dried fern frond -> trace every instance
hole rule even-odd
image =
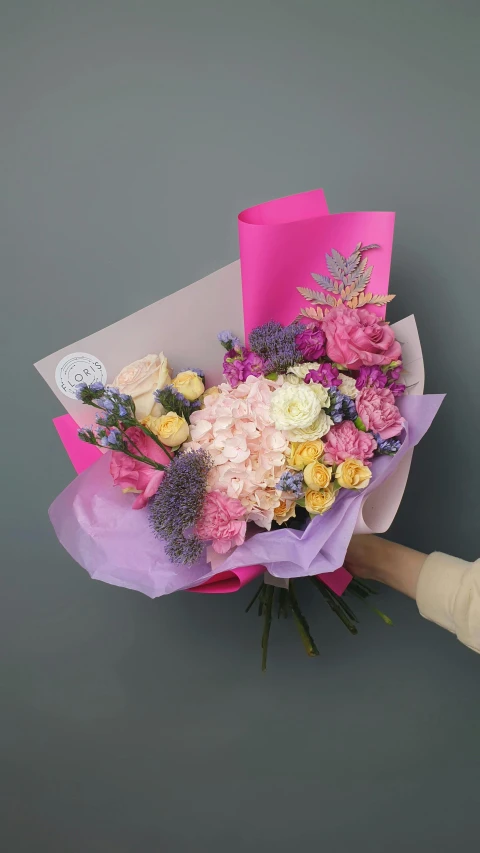
[[[326,290],[332,292],[338,292],[338,286],[337,282],[329,278],[329,277],[313,273],[311,273],[311,277],[313,278],[315,282]]]
[[[320,307],[308,307],[306,308],[302,308],[297,318],[295,319],[299,320],[306,317],[311,320],[318,321],[316,322],[323,320],[324,316],[324,310]]]
[[[306,300],[315,304],[325,305],[328,304],[327,299],[328,298],[326,294],[312,290],[308,288],[298,287],[297,289]]]

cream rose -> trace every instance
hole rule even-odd
[[[315,441],[295,442],[291,445],[290,454],[288,461],[289,466],[301,471],[307,465],[312,462],[315,462],[323,454],[324,448],[323,441],[317,440]]]
[[[321,413],[321,404],[317,396],[310,386],[304,384],[297,386],[286,383],[272,393],[270,404],[270,415],[277,430],[284,430],[304,429],[311,426]]]
[[[320,413],[313,423],[308,428],[298,428],[292,429],[287,432],[287,436],[290,441],[297,442],[315,441],[321,438],[327,434],[333,424],[332,419],[328,416],[326,414],[324,410],[320,410]]]
[[[176,447],[184,443],[189,438],[189,427],[186,420],[175,413],[171,412],[159,417],[148,416],[140,422],[156,435],[163,444],[168,447]]]
[[[330,398],[327,390],[322,384],[318,383],[312,383],[307,386],[311,388],[316,395],[319,402],[322,408],[328,408],[330,404]]]
[[[341,384],[338,389],[341,393],[353,399],[355,399],[359,393],[356,387],[356,379],[345,374],[340,372],[339,377],[341,380]]]
[[[356,459],[352,458],[348,458],[338,466],[335,475],[336,480],[341,487],[349,489],[363,489],[368,485],[372,475],[371,470]]]
[[[137,418],[140,420],[150,415],[158,416],[164,412],[163,407],[155,401],[153,394],[155,390],[164,388],[171,380],[167,358],[161,353],[158,355],[150,354],[141,359],[135,361],[123,368],[112,382],[112,386],[118,388],[121,393],[131,396],[135,404]]]
[[[310,490],[319,491],[327,488],[331,481],[332,473],[332,468],[327,466],[320,462],[316,461],[309,464],[304,470],[304,479],[307,486]]]
[[[291,366],[287,372],[287,381],[289,376],[289,375],[293,375],[302,380],[304,380],[307,374],[312,370],[317,370],[320,365],[318,362],[307,362],[305,363]]]
[[[305,498],[305,507],[310,514],[322,514],[331,508],[335,500],[335,492],[331,486],[327,488],[319,491],[311,490],[307,491]]]
[[[172,383],[173,387],[189,401],[195,401],[204,393],[205,387],[201,377],[196,372],[189,370],[180,373],[173,379]]]

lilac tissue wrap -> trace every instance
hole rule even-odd
[[[243,566],[262,563],[275,577],[292,578],[332,572],[342,565],[365,495],[374,491],[396,468],[404,457],[420,440],[429,428],[443,400],[443,395],[404,396],[397,403],[408,424],[402,446],[396,456],[385,456],[375,459],[372,466],[373,475],[371,484],[363,491],[342,491],[333,507],[323,516],[317,516],[303,532],[290,529],[256,533],[230,555],[215,572],[205,559],[192,566],[173,565],[165,555],[163,544],[152,533],[147,512],[131,510],[133,496],[123,494],[120,488],[114,486],[109,470],[110,454],[106,454],[74,480],[56,499],[50,507],[49,514],[58,539],[69,553],[93,578],[115,585],[139,591],[153,598],[201,584],[216,574]]]

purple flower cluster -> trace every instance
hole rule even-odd
[[[374,437],[377,443],[376,453],[384,455],[393,455],[397,453],[401,446],[401,441],[397,437],[386,439],[381,439],[379,435],[375,433]]]
[[[223,372],[226,379],[232,388],[236,388],[238,384],[244,381],[250,376],[260,376],[268,372],[263,358],[256,353],[242,347],[240,350],[231,350],[225,354],[223,364]]]
[[[360,367],[357,379],[356,380],[356,386],[358,390],[362,390],[366,386],[374,386],[378,388],[386,387],[388,380],[387,374],[383,372],[379,366],[375,365],[370,367],[364,366]]]
[[[149,504],[150,522],[154,534],[165,542],[165,553],[173,563],[193,564],[200,558],[205,544],[199,540],[194,531],[195,526],[201,515],[206,493],[208,474],[212,466],[212,459],[206,451],[199,450],[180,454],[174,457],[155,495]]]
[[[326,354],[326,338],[324,333],[318,324],[308,324],[300,333],[296,335],[296,346],[301,353],[305,361],[310,362],[316,361]]]
[[[355,421],[357,417],[357,413],[354,400],[338,391],[335,387],[329,388],[330,402],[330,409],[327,410],[335,425],[338,424],[345,420]]]
[[[252,330],[249,336],[249,345],[251,350],[263,359],[266,373],[286,373],[289,367],[302,361],[303,356],[295,340],[305,328],[299,323],[293,323],[285,327],[281,324],[272,320]]]
[[[338,369],[329,363],[323,363],[318,368],[308,372],[305,378],[305,383],[317,383],[322,385],[327,388],[332,388],[340,386],[343,380],[340,378]]]
[[[160,390],[158,388],[154,393],[154,399],[164,407],[167,412],[173,412],[180,416],[185,418],[189,422],[190,416],[193,412],[201,408],[201,400],[190,401],[173,386],[169,385]],[[203,376],[200,372],[197,374],[203,378]]]
[[[241,344],[239,338],[235,335],[229,331],[226,330],[219,333],[217,337],[219,341],[226,350],[229,351],[236,349],[240,349]]]
[[[302,471],[297,472],[287,471],[281,475],[277,485],[277,489],[284,492],[290,492],[297,498],[301,498],[304,492],[303,483],[304,476]]]

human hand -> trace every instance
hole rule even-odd
[[[371,535],[355,535],[352,539],[346,554],[345,566],[354,576],[381,582],[415,599],[418,580],[426,555],[409,548],[379,537]]]

